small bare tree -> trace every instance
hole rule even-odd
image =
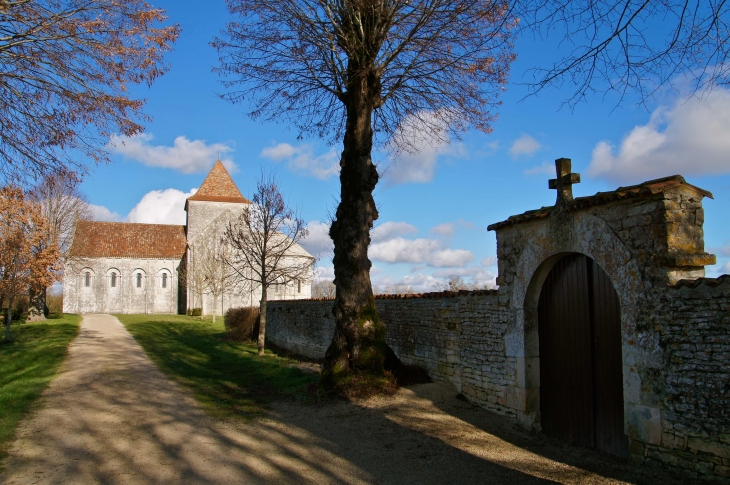
[[[231,257],[231,247],[225,239],[211,237],[197,242],[192,248],[193,274],[193,285],[198,287],[201,291],[201,300],[204,293],[211,295],[213,302],[212,314],[213,322],[216,323],[216,305],[220,298],[221,310],[221,315],[223,314],[224,296],[233,292],[238,279],[236,273],[228,263]]]
[[[336,288],[333,282],[329,280],[321,280],[312,284],[312,292],[311,294],[312,298],[329,299],[334,299],[336,295]]]
[[[412,286],[401,283],[398,283],[385,286],[380,294],[400,295],[401,294],[414,294],[415,292]]]
[[[39,206],[43,217],[49,224],[48,239],[45,244],[57,244],[62,258],[66,258],[73,239],[78,221],[92,219],[92,209],[85,196],[78,188],[78,182],[76,178],[64,172],[49,174],[28,193],[28,199]],[[31,288],[29,293],[32,318],[37,319],[42,319],[46,305],[46,287],[41,288]]]
[[[280,192],[277,178],[273,175],[262,174],[257,184],[252,204],[245,209],[237,220],[229,223],[223,237],[233,250],[228,260],[229,265],[234,269],[240,279],[261,288],[260,313],[260,328],[258,338],[258,355],[263,355],[265,342],[267,291],[270,286],[282,284],[287,285],[297,282],[308,282],[311,278],[315,260],[304,251],[298,243],[309,234],[304,223],[287,204]]]

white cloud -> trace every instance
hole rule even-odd
[[[529,169],[524,170],[522,174],[530,176],[535,175],[550,175],[555,176],[556,172],[554,163],[544,162],[542,165],[533,167]]]
[[[542,145],[530,135],[526,134],[522,134],[520,137],[514,140],[508,152],[511,158],[516,159],[524,155],[528,157],[531,156],[540,149]]]
[[[150,134],[143,134],[132,137],[124,137],[117,135],[112,136],[108,146],[113,152],[123,155],[125,159],[135,160],[148,166],[170,168],[185,173],[203,172],[209,170],[218,158],[234,150],[231,146],[221,143],[208,144],[203,140],[190,140],[184,136],[178,136],[174,141],[172,147],[166,146],[154,146],[149,143],[155,138]],[[238,170],[232,160],[224,157],[221,161],[231,173]]]
[[[118,213],[110,211],[109,209],[103,206],[96,205],[90,204],[91,207],[93,220],[97,221],[114,222],[119,222],[122,218]]]
[[[441,241],[421,238],[413,240],[408,240],[401,237],[398,237],[371,245],[368,252],[369,258],[390,263],[424,263],[434,267],[456,267],[465,265],[474,259],[474,254],[467,250],[444,248]]]
[[[625,136],[618,149],[607,141],[602,141],[594,148],[591,162],[587,172],[588,177],[600,177],[621,183],[627,182],[636,183],[644,180],[676,174],[689,175],[730,174],[730,90],[718,88],[700,99],[692,98],[684,102],[678,102],[672,107],[661,107],[654,111],[646,125],[636,127]]]
[[[301,172],[322,180],[332,177],[339,173],[339,156],[334,148],[321,155],[315,156],[312,145],[304,144],[296,147],[286,143],[280,143],[264,149],[263,149],[260,156],[276,162],[286,161],[289,169],[295,172]]]
[[[376,243],[413,233],[417,233],[418,229],[414,226],[405,222],[393,222],[389,221],[378,225],[371,230],[371,242]]]
[[[158,224],[185,224],[186,216],[184,210],[185,200],[198,190],[192,188],[190,192],[186,193],[176,189],[170,188],[165,190],[154,190],[144,195],[140,201],[130,212],[125,221],[132,222]]]
[[[387,275],[373,279],[373,284],[379,288],[384,289],[397,286],[405,288],[409,287],[416,293],[420,293],[433,291],[434,287],[440,282],[440,280],[430,275],[419,273],[417,274],[407,275],[399,279],[396,279],[391,276]]]
[[[497,266],[499,260],[495,257],[488,256],[490,257],[486,257],[482,260],[481,260],[480,264],[485,267],[492,267]]]
[[[445,237],[451,237],[455,232],[458,228],[473,229],[474,225],[472,222],[460,219],[455,222],[449,222],[440,224],[432,228],[429,232]]]
[[[330,225],[326,223],[318,221],[310,221],[306,227],[309,233],[300,243],[310,254],[319,259],[331,259],[333,252],[333,244],[329,234]]]
[[[417,114],[407,116],[397,129],[390,144],[389,149],[395,156],[383,171],[383,179],[388,184],[415,183],[426,183],[433,180],[437,160],[440,155],[462,156],[466,153],[463,144],[452,144],[448,132],[448,125],[453,121],[446,109],[436,112],[423,111]]]
[[[332,282],[334,279],[334,266],[317,266],[315,272],[314,278],[315,282],[320,281],[327,281]]]
[[[730,274],[730,261],[728,261],[722,266],[720,270],[720,274]]]

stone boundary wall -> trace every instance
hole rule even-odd
[[[693,280],[683,280],[668,288],[659,306],[661,313],[655,314],[654,323],[660,331],[660,344],[664,352],[663,389],[659,388],[660,404],[663,412],[661,441],[655,444],[646,444],[644,450],[633,450],[643,453],[647,462],[658,461],[667,466],[680,468],[683,474],[691,478],[712,476],[730,478],[730,276],[726,275],[716,279],[704,278]]]
[[[514,417],[515,359],[505,357],[504,336],[507,327],[508,310],[501,306],[497,290],[430,293],[415,295],[385,295],[376,297],[376,307],[386,327],[386,340],[403,362],[426,368],[433,379],[451,381],[469,400],[498,413]],[[331,313],[333,300],[301,300],[297,301],[272,301],[267,304],[267,340],[278,347],[312,359],[322,359],[334,334],[335,320]]]
[[[632,439],[630,454],[633,462],[664,465],[689,478],[714,479],[722,483],[730,483],[730,276],[680,281],[676,284],[653,288],[654,302],[642,311],[641,322],[634,337],[639,339],[647,333],[658,334],[661,366],[645,370],[638,397],[642,403],[650,403],[660,410],[660,431],[645,440]],[[497,413],[517,419],[521,401],[529,397],[520,393],[520,377],[529,371],[520,367],[525,360],[509,356],[505,344],[509,331],[510,311],[506,304],[507,298],[501,291],[484,291],[376,297],[376,306],[387,328],[386,341],[404,362],[425,367],[432,378],[451,382],[471,401]],[[313,359],[322,359],[334,333],[335,321],[331,314],[333,300],[269,301],[267,316],[267,339],[277,346]]]

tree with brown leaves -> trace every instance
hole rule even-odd
[[[27,293],[31,287],[47,287],[59,279],[60,255],[56,242],[50,239],[51,228],[42,213],[41,208],[38,204],[28,200],[19,188],[6,186],[0,190],[0,296],[8,305],[5,320],[6,329],[5,342],[10,341],[10,328],[12,320],[12,309],[16,296]]]
[[[384,342],[385,329],[376,312],[369,272],[372,265],[367,254],[372,226],[379,215],[372,195],[380,177],[371,157],[374,142],[395,150],[417,151],[419,142],[442,142],[471,126],[488,134],[512,60],[512,30],[515,24],[504,1],[471,0],[227,0],[233,19],[222,36],[212,43],[219,51],[221,66],[217,69],[230,91],[223,97],[231,102],[250,102],[252,117],[267,120],[284,120],[294,125],[302,135],[315,135],[343,142],[340,166],[340,201],[329,233],[333,240],[336,295],[333,312],[337,321],[335,335],[325,357],[324,379],[334,382],[360,368],[382,374],[386,354],[393,354]]]
[[[131,84],[151,83],[166,71],[162,56],[178,38],[180,28],[176,25],[157,27],[166,18],[163,11],[152,7],[143,0],[11,0],[0,4],[0,145],[0,181],[22,184],[52,172],[83,174],[87,169],[77,158],[82,154],[97,162],[109,162],[107,144],[112,134],[131,136],[144,131],[140,121],[148,119],[142,112],[144,101],[132,98],[128,90]]]
[[[305,283],[311,279],[315,260],[302,249],[299,242],[309,234],[304,223],[287,204],[279,190],[279,183],[274,175],[262,175],[258,182],[251,205],[245,208],[237,220],[229,222],[223,237],[225,242],[231,246],[232,251],[226,258],[240,280],[260,289],[261,293],[260,308],[260,322],[258,340],[258,355],[264,355],[268,290],[272,285],[288,285]]]

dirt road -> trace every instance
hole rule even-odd
[[[250,423],[216,421],[203,412],[188,392],[164,377],[115,317],[107,315],[87,315],[58,377],[45,392],[40,408],[22,423],[0,478],[0,484],[132,484],[165,483],[208,484],[228,483],[509,484],[576,483],[681,483],[653,470],[636,470],[602,454],[577,448],[518,430],[508,421],[457,399],[455,390],[449,384],[429,384],[401,390],[396,396],[355,403],[336,402],[318,406],[287,402],[275,404],[267,416]]]

